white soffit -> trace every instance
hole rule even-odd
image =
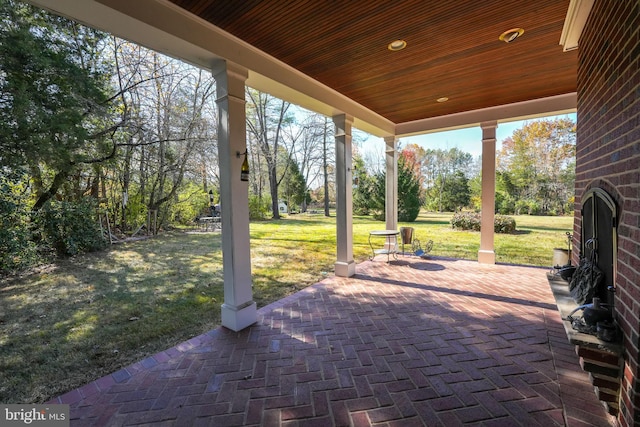
[[[570,51],[578,48],[578,42],[595,0],[571,0],[569,6],[565,20],[559,44],[563,46],[563,51]]]
[[[513,121],[538,118],[548,116],[566,114],[575,112],[577,107],[577,93],[571,93],[544,98],[469,111],[410,122],[401,123],[396,126],[396,136],[402,137],[478,126],[482,123],[495,121],[504,123]]]

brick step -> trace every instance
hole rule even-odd
[[[598,350],[579,345],[576,345],[576,354],[580,357],[587,360],[591,363],[596,364],[607,367],[620,367],[622,361],[621,357],[617,354],[605,351]]]
[[[597,374],[614,378],[621,376],[621,371],[620,367],[616,366],[606,365],[604,366],[599,364],[593,363],[589,360],[583,359],[585,358],[580,358],[580,365],[585,372]]]
[[[621,382],[621,379],[618,377],[612,377],[598,374],[589,372],[589,378],[592,384],[597,387],[605,388],[613,390],[619,390]]]

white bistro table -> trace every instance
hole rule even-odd
[[[371,248],[372,252],[371,260],[373,260],[376,255],[383,254],[387,254],[387,262],[391,261],[390,260],[390,256],[393,255],[394,259],[396,258],[397,248],[397,239],[400,232],[397,230],[374,230],[369,232],[369,244]],[[372,238],[381,237],[385,237],[384,247],[379,249],[374,249]]]

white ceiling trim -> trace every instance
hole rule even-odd
[[[564,51],[570,51],[578,48],[578,42],[595,0],[571,0],[569,5],[562,32],[559,44],[563,46]]]
[[[568,114],[576,111],[577,105],[577,93],[572,93],[487,108],[469,111],[410,122],[401,123],[396,126],[396,135],[402,137],[478,126],[483,122],[497,121],[499,123],[503,123],[520,120],[531,119],[554,115]]]

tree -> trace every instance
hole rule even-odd
[[[328,120],[329,119],[325,118],[323,129],[323,170],[322,174],[323,178],[324,198],[324,213],[326,217],[330,217],[329,204],[330,199],[329,196],[330,175],[329,172],[330,165],[329,158],[331,150],[328,149],[329,129]]]
[[[284,193],[289,209],[292,210],[296,206],[300,206],[308,201],[309,197],[305,178],[301,173],[297,163],[292,159],[290,159],[290,164],[286,175],[283,182],[284,184]]]
[[[516,200],[515,213],[523,211],[530,214],[561,214],[565,212],[567,202],[573,195],[575,151],[575,123],[569,119],[558,119],[554,120],[543,120],[526,123],[522,128],[515,131],[511,137],[502,142],[502,148],[498,154],[498,169],[511,184],[506,190],[512,198]]]
[[[405,149],[400,153],[398,167],[398,221],[405,222],[413,222],[417,217],[423,203],[421,177],[419,173],[420,168],[420,164],[417,159],[414,152]]]
[[[423,202],[421,178],[419,173],[420,165],[415,156],[415,152],[406,149],[400,152],[398,163],[398,220],[404,222],[413,222],[417,217]],[[385,172],[378,172],[374,176],[371,194],[371,208],[374,212],[374,218],[381,220],[385,219],[386,176]]]
[[[247,110],[247,125],[251,139],[257,146],[266,164],[266,168],[270,189],[273,216],[274,220],[280,218],[278,206],[278,188],[286,172],[292,149],[285,146],[283,129],[286,124],[292,122],[293,118],[288,112],[290,104],[266,94],[247,88],[246,93],[248,99]],[[281,161],[281,148],[285,148],[288,153],[284,160],[285,164],[282,174],[278,177],[278,166]]]
[[[162,74],[162,78],[154,78],[148,92],[147,100],[148,104],[146,121],[150,124],[140,132],[142,140],[146,143],[147,165],[147,176],[145,200],[149,212],[158,211],[161,219],[160,224],[167,222],[170,206],[178,201],[176,197],[183,185],[190,159],[194,154],[197,146],[207,140],[210,135],[210,123],[213,118],[203,117],[203,112],[206,104],[213,101],[214,89],[214,82],[211,76],[200,70],[188,70],[180,63],[153,53],[149,71],[153,76]]]
[[[501,214],[514,214],[517,200],[514,195],[516,194],[515,187],[511,181],[511,175],[505,172],[496,171],[495,206],[497,210],[495,211]],[[479,204],[477,209],[481,209],[481,205]]]
[[[216,162],[216,140],[214,94],[214,80],[210,74],[136,45],[113,38],[111,44],[115,68],[114,84],[118,87],[117,109],[126,113],[127,120],[119,134],[117,164],[112,165],[105,173],[105,180],[115,184],[108,184],[108,206],[114,217],[120,217],[120,229],[125,232],[129,221],[138,225],[145,223],[148,213],[156,213],[159,221],[154,221],[151,231],[156,232],[163,225],[173,220],[187,221],[198,215],[207,205],[207,192],[212,189],[215,194],[216,170],[210,166]]]
[[[300,118],[284,129],[290,142],[294,144],[292,158],[299,167],[299,172],[305,183],[305,192],[308,193],[310,183],[316,183],[322,179],[326,181],[328,187],[328,176],[324,176],[328,169],[331,158],[325,148],[328,131],[327,124],[328,121],[326,117],[305,110],[294,116]],[[306,196],[300,203],[301,212],[305,212],[309,201]],[[327,190],[324,194],[328,194]]]
[[[469,181],[462,171],[457,171],[441,186],[441,206],[444,211],[452,211],[454,212],[469,205],[471,193],[470,192]]]
[[[474,161],[470,153],[464,152],[457,148],[453,148],[448,150],[434,149],[423,150],[421,153],[422,173],[425,179],[425,183],[428,196],[427,207],[434,210],[441,211],[450,209],[452,206],[446,206],[445,201],[454,199],[458,196],[449,192],[454,191],[459,187],[458,183],[452,183],[451,180],[460,179],[456,177],[459,171],[467,179],[472,177],[471,174],[474,169],[473,165]]]
[[[353,187],[353,207],[354,213],[361,215],[369,215],[372,209],[374,209],[373,197],[374,187],[374,177],[369,174],[366,168],[365,162],[363,158],[356,154],[353,158],[353,176],[354,180]]]
[[[2,0],[0,4],[0,107],[0,167],[26,167],[30,174],[36,197],[31,209],[37,212],[68,183],[70,177],[81,178],[77,173],[81,167],[102,162],[114,156],[115,146],[110,137],[120,124],[108,108],[112,99],[110,95],[108,62],[99,55],[106,39],[105,34],[16,1]]]

